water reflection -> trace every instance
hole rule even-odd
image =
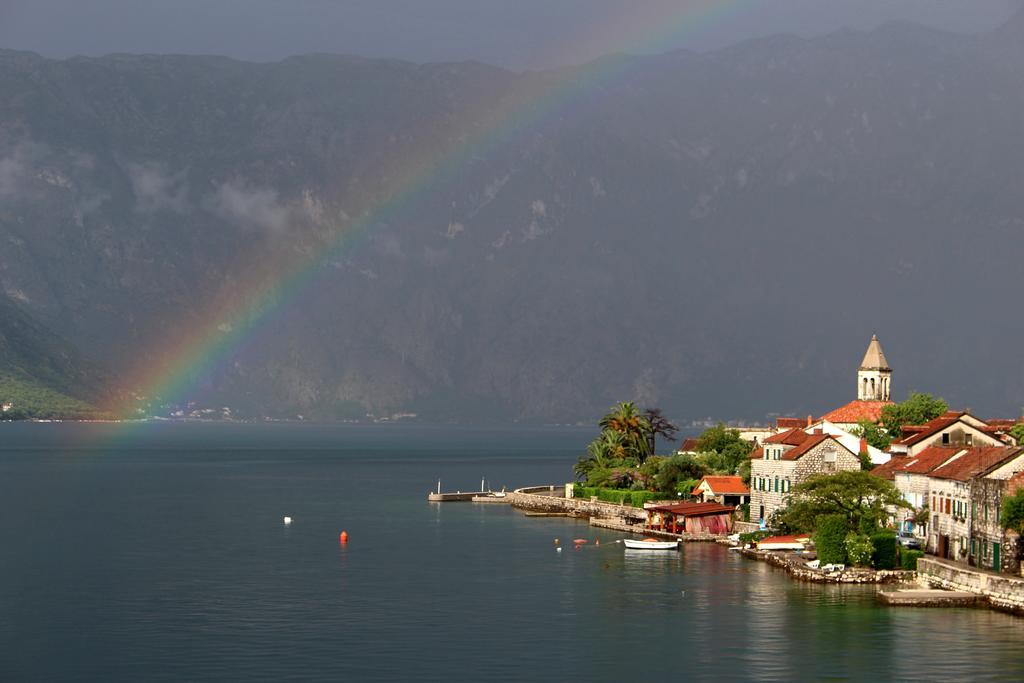
[[[383,446],[378,432],[338,429],[310,432],[290,428],[234,434],[221,428],[173,434],[158,429],[151,448],[115,450],[103,458],[71,457],[54,437],[49,450],[24,451],[25,436],[0,443],[0,496],[8,513],[0,517],[0,680],[213,680],[217,679],[446,680],[466,678],[772,680],[1009,680],[1024,670],[1024,620],[983,610],[902,610],[877,606],[873,588],[795,583],[785,573],[712,544],[687,544],[679,551],[625,551],[618,534],[565,518],[530,518],[502,505],[429,505],[423,500],[439,474],[447,481],[479,482],[482,457],[492,481],[551,481],[572,466],[572,442],[552,456],[550,434],[542,431],[529,446],[510,442],[530,432],[504,433],[490,452],[483,432],[445,442],[436,432],[401,431],[402,439]],[[337,544],[342,528],[351,534],[347,548]],[[297,520],[289,529],[280,528],[285,513]],[[574,537],[589,540],[579,551],[572,547]]]

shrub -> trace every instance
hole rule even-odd
[[[739,539],[741,545],[745,546],[771,536],[771,532],[767,531],[757,531],[740,534]]]
[[[574,489],[574,497],[588,500],[594,496],[600,501],[618,504],[626,504],[635,507],[641,507],[646,503],[659,497],[657,493],[649,491],[637,491],[577,486]]]
[[[905,549],[900,552],[901,558],[901,565],[902,569],[912,571],[917,569],[917,562],[919,558],[923,557],[925,553],[920,550],[911,550]]]
[[[597,496],[600,501],[617,504],[621,504],[624,496],[628,495],[628,492],[602,488],[597,490]]]
[[[814,540],[818,558],[822,564],[842,564],[847,562],[847,550],[844,542],[848,531],[848,524],[845,516],[837,514],[822,515],[817,518],[816,525],[817,530],[814,536]]]
[[[745,502],[742,506],[742,521],[746,522],[750,522],[750,504]]]
[[[630,501],[632,506],[640,508],[646,503],[656,498],[658,496],[654,492],[648,491],[632,491],[630,494]]]
[[[890,531],[888,532],[879,532],[870,537],[873,548],[871,559],[872,566],[876,569],[895,569],[897,566],[897,544],[895,535]]]
[[[844,543],[845,547],[850,563],[858,567],[870,566],[874,548],[870,537],[864,534],[854,532],[850,532],[846,537]]]
[[[574,494],[574,498],[587,499],[597,495],[596,491],[598,490],[593,487],[575,486],[573,490]]]

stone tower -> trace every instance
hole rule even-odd
[[[889,366],[877,336],[873,335],[861,365],[858,371],[858,399],[869,401],[889,401],[891,394],[891,382],[892,370]]]

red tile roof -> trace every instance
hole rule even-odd
[[[738,495],[750,493],[750,489],[743,484],[741,476],[705,476],[701,482],[707,482],[714,494],[729,494]],[[700,482],[690,495],[700,495]]]
[[[805,440],[811,436],[804,431],[803,428],[794,428],[787,431],[769,437],[764,440],[764,444],[781,444],[795,446],[802,444]]]
[[[780,417],[777,420],[777,428],[780,429],[787,430],[797,428],[803,428],[807,426],[807,420],[804,418]]]
[[[802,533],[803,534],[778,536],[765,538],[758,541],[759,544],[786,543],[794,543],[810,540],[810,534]]]
[[[714,502],[698,503],[693,503],[689,502],[669,505],[655,506],[647,509],[660,512],[668,512],[677,515],[693,517],[699,516],[714,515],[727,513],[731,514],[735,511],[734,507],[722,505]]]
[[[966,453],[955,460],[934,470],[930,473],[931,477],[961,481],[967,481],[975,476],[981,475],[1020,455],[1024,450],[1017,447],[983,446],[966,449]]]
[[[877,401],[855,400],[824,415],[818,419],[840,424],[850,424],[865,420],[872,422],[878,422],[881,418],[882,409],[888,405],[892,405],[892,401]]]
[[[870,471],[872,475],[891,481],[894,481],[894,472],[909,459],[905,456],[898,456],[894,455],[888,462],[876,466]]]
[[[819,433],[809,434],[802,429],[793,429],[773,436],[765,440],[765,444],[780,444],[794,447],[782,453],[782,460],[796,460],[821,443],[834,437],[827,434]],[[758,448],[750,456],[752,460],[763,458],[763,448]]]
[[[687,452],[696,452],[698,447],[699,442],[699,438],[695,437],[685,438],[680,447],[680,451]]]
[[[963,451],[964,447],[953,447],[933,446],[925,449],[913,457],[904,456],[900,458],[900,463],[894,467],[893,472],[904,472],[914,474],[928,474],[945,463],[957,454]]]
[[[835,440],[831,435],[823,434],[806,435],[809,437],[798,446],[783,453],[782,459],[787,460],[797,460],[812,449],[827,440]],[[844,448],[838,441],[835,442]]]
[[[956,413],[952,415],[948,414],[932,420],[921,427],[923,428],[893,443],[909,446],[928,438],[959,421],[960,417],[967,413]]]

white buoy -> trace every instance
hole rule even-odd
[[[292,518],[288,516],[283,517],[283,523],[286,525],[290,525],[292,522]]]

